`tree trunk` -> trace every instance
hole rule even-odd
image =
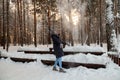
[[[3,0],[3,35],[2,39],[3,45],[3,49],[5,49],[6,39],[5,33],[6,35],[5,31],[6,32],[5,19],[5,13],[4,15],[5,11],[5,6],[4,5],[5,1]]]
[[[42,39],[43,37],[42,42],[43,46],[45,43],[44,37],[45,35],[45,22],[44,18],[45,20],[45,15],[43,13],[43,23],[42,21],[43,25],[42,23],[43,29]]]
[[[23,26],[22,23],[23,25],[22,16],[22,4],[23,0],[20,0],[20,43],[22,47],[23,45]]]
[[[20,31],[20,37],[19,38],[21,46],[23,46],[23,36],[22,29],[23,31],[22,26],[22,0],[17,0],[17,4],[18,14],[19,25]]]
[[[36,26],[37,28],[36,23],[36,0],[34,0],[34,43],[35,47],[37,47],[37,43],[36,36]]]
[[[113,30],[115,29],[114,24],[114,20],[111,21],[108,20],[108,17],[107,20],[108,22],[106,24],[106,30],[107,42],[107,47],[108,51],[111,51],[112,49],[111,37],[112,31]],[[111,5],[113,10],[113,7],[113,5],[107,4],[109,5],[105,8],[111,8]],[[112,16],[113,18],[114,19],[114,16]],[[112,13],[113,11],[112,9]],[[109,11],[108,12],[109,14]],[[107,14],[107,16],[108,16],[108,15]]]
[[[24,32],[23,37],[24,44],[26,44],[26,21],[24,20],[26,20],[25,16],[26,18],[25,13],[26,13],[25,8],[26,10],[25,6],[25,2],[23,0],[23,28],[24,28],[23,32],[24,30],[23,34]]]
[[[50,7],[48,5],[48,10],[47,14],[48,20],[48,31],[49,29],[50,30],[51,22],[50,21]],[[49,32],[48,37],[48,44],[51,44],[50,33],[50,31]]]
[[[118,27],[118,25],[116,24],[120,24],[118,22],[118,18],[116,17],[114,17],[114,25],[117,36],[119,34]],[[114,15],[116,16],[118,12],[118,7],[117,9],[118,4],[118,0],[114,0]]]
[[[6,38],[7,42],[7,46],[6,50],[8,51],[10,41],[9,28],[10,27],[9,24],[9,0],[7,0],[7,5],[6,3],[7,9],[7,40]]]
[[[2,18],[1,19],[2,16],[0,14],[0,46],[2,46],[2,41],[1,43],[2,37],[2,20],[1,22]]]
[[[91,34],[90,27],[90,18],[88,18],[86,28],[87,26],[87,30],[86,30],[88,38],[87,39],[86,43],[89,47],[90,45],[91,36],[90,38],[91,35],[89,34]]]
[[[102,28],[103,30],[102,21],[102,0],[99,1],[100,7],[100,13],[99,11],[100,15],[100,46],[103,47],[103,43],[102,45],[103,41],[103,32]]]
[[[70,1],[68,0],[68,2],[69,6],[68,4],[69,12],[69,27],[72,28],[73,26],[72,21],[71,12]],[[72,32],[73,34],[73,28],[70,32],[70,41],[72,46],[74,46],[73,36]]]
[[[107,50],[110,51],[112,47],[110,39],[112,30],[110,27],[111,27],[110,24],[106,24],[106,30],[107,42]]]
[[[29,16],[29,3],[27,3],[27,19],[26,30],[27,30],[26,33],[26,42],[28,46],[30,42],[29,37],[30,33],[29,32],[29,28],[28,27],[30,26],[29,19],[30,19]]]
[[[14,22],[15,22],[14,35],[14,42],[13,43],[15,47],[18,42],[17,41],[17,11],[15,9],[15,18]],[[15,7],[17,7],[16,2],[15,3]]]

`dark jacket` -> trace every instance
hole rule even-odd
[[[60,46],[60,44],[64,44],[63,43],[60,38],[57,34],[52,34],[51,37],[52,37],[53,45],[54,52],[56,56],[56,58],[62,57],[64,54],[63,50]]]

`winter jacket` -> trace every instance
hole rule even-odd
[[[63,43],[60,38],[57,34],[52,34],[51,37],[53,42],[53,46],[54,52],[56,56],[56,58],[59,58],[63,56],[64,54],[62,47],[61,49],[61,44],[63,44]]]

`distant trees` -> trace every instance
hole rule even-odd
[[[0,21],[1,21],[1,25],[0,28],[1,26],[0,30],[1,28],[1,32],[0,36],[1,36],[0,40],[1,44],[3,47],[4,50],[6,47],[7,52],[8,50],[8,49],[10,41],[9,28],[9,0],[5,1],[7,0],[2,0],[1,4],[2,2],[2,5],[0,9],[2,10],[1,16],[2,14],[1,18],[2,17]],[[6,44],[7,44],[7,45],[6,46]]]
[[[62,39],[68,42],[73,46],[74,44],[79,43],[83,45],[86,44],[91,45],[89,44],[96,43],[102,47],[103,43],[107,43],[108,45],[108,50],[112,49],[111,48],[110,38],[112,29],[115,29],[117,36],[120,34],[119,19],[118,15],[119,11],[119,0],[114,0],[112,4],[106,3],[106,0],[87,0],[89,1],[83,0],[78,0],[78,2],[74,0],[25,0],[0,0],[0,11],[1,9],[0,16],[0,45],[4,47],[3,48],[8,50],[9,45],[11,44],[24,46],[25,45],[34,44],[36,48],[38,44],[51,44],[51,41],[49,29],[57,29],[61,30],[61,34],[60,35]],[[81,15],[79,15],[79,20],[77,25],[75,26],[73,23],[73,17],[77,15],[78,14],[72,13],[74,10]],[[109,22],[108,15],[108,7],[110,10],[110,7],[111,7],[113,15],[114,16],[112,22]],[[82,10],[81,6],[82,7],[84,8]],[[74,38],[77,36],[75,40]],[[79,29],[77,30],[74,29]]]

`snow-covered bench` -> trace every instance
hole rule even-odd
[[[106,66],[102,64],[98,64],[86,63],[81,63],[71,62],[67,62],[63,61],[62,64],[63,68],[67,68],[66,69],[75,67],[82,66],[84,67],[96,69],[101,68],[105,68]],[[52,65],[50,66],[54,65],[54,61],[52,60],[41,60],[42,63],[49,66]]]
[[[112,59],[114,63],[118,64],[120,67],[120,60],[119,55],[112,54],[108,54],[108,56]]]
[[[67,55],[80,53],[87,54],[89,53],[95,55],[101,55],[106,52],[79,52],[75,51],[77,52],[73,51],[64,51],[64,54]],[[27,54],[54,54],[54,51],[50,52],[52,51],[23,51]]]
[[[11,60],[15,62],[24,62],[22,63],[28,62],[32,62],[37,61],[37,59],[33,59],[25,58],[21,58],[9,57]],[[4,56],[0,56],[0,60],[2,58],[7,59],[8,57]]]

